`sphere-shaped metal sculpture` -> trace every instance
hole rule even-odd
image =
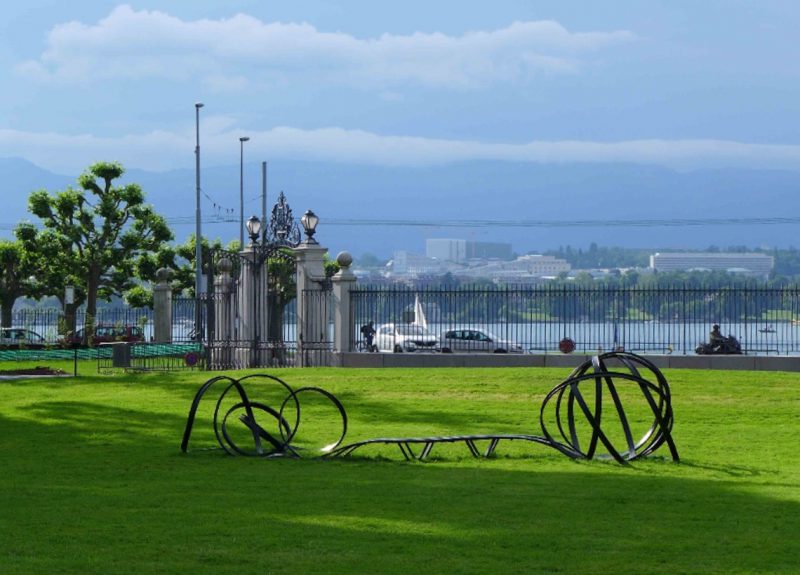
[[[610,457],[621,463],[649,455],[666,442],[674,460],[678,461],[678,454],[672,438],[673,415],[669,385],[663,375],[654,364],[638,355],[624,352],[610,352],[596,356],[577,367],[568,378],[548,393],[540,409],[540,423],[544,436],[552,446],[570,457],[593,459],[604,449]]]

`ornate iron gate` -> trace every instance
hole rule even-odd
[[[254,216],[247,222],[251,243],[240,252],[217,250],[212,255],[211,270],[214,278],[209,278],[209,292],[207,298],[207,340],[209,369],[216,370],[258,367],[283,367],[296,365],[297,346],[296,331],[287,321],[287,309],[296,296],[296,264],[292,249],[299,244],[299,230],[282,192],[273,209],[269,225],[261,235],[261,222]]]

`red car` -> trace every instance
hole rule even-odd
[[[131,325],[124,326],[120,325],[107,325],[101,324],[95,327],[94,334],[91,339],[91,345],[97,345],[101,343],[118,342],[140,342],[145,341],[144,332],[139,326]],[[83,343],[84,337],[84,329],[79,329],[66,340],[72,345],[79,345]]]

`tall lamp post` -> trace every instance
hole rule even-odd
[[[199,113],[204,104],[200,102],[195,103],[196,115],[196,146],[195,150],[196,160],[196,227],[195,240],[196,244],[195,251],[195,334],[197,341],[202,341],[202,334],[201,323],[202,319],[201,302],[202,268],[201,227],[201,197],[200,174],[200,144],[199,121]]]
[[[252,319],[252,333],[250,367],[255,367],[259,365],[259,345],[261,337],[261,323],[266,320],[267,290],[267,278],[261,279],[262,266],[266,274],[268,267],[263,265],[269,254],[269,246],[266,242],[259,244],[259,237],[261,233],[262,223],[257,216],[253,215],[247,221],[246,226],[250,241],[249,247],[252,251],[252,290],[253,294]]]
[[[244,142],[249,141],[250,137],[244,136],[239,138],[240,144],[240,224],[239,228],[240,234],[240,249],[244,249],[245,246],[244,241],[244,234],[245,226],[243,214],[244,214],[244,204],[243,181],[243,150]]]

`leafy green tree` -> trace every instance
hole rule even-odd
[[[144,255],[137,263],[137,276],[144,278],[153,278],[160,267],[169,268],[173,273],[171,284],[174,291],[178,294],[190,297],[195,297],[196,270],[195,265],[195,235],[190,235],[184,243],[174,246],[170,244],[164,244],[155,252]],[[202,272],[204,277],[208,277],[214,252],[222,248],[219,238],[211,242],[203,237],[201,244]],[[149,286],[141,285],[133,295],[129,292],[126,298],[132,305],[134,301],[141,306],[152,306],[152,291]]]
[[[2,312],[0,319],[0,325],[7,327],[11,326],[13,306],[18,297],[30,294],[35,282],[30,281],[31,276],[35,277],[35,268],[30,253],[26,251],[22,243],[18,241],[0,240],[0,308]]]
[[[34,191],[29,198],[29,211],[41,219],[45,229],[52,234],[48,241],[64,250],[62,256],[50,262],[50,266],[65,266],[67,274],[73,275],[85,296],[87,316],[86,334],[91,332],[93,319],[96,315],[98,300],[123,295],[138,284],[137,280],[149,255],[157,252],[163,244],[172,240],[173,236],[163,217],[155,213],[154,209],[144,201],[144,193],[138,184],[115,185],[115,181],[125,173],[122,165],[115,162],[99,162],[91,166],[78,179],[79,189],[71,188],[51,195],[45,190]],[[139,279],[152,280],[152,276]]]
[[[32,273],[36,281],[25,295],[37,299],[47,296],[56,296],[63,305],[64,291],[65,286],[71,285],[76,287],[75,299],[79,303],[85,302],[85,291],[76,277],[77,263],[69,247],[69,242],[50,229],[40,230],[30,223],[21,223],[15,230],[15,234],[26,253],[33,269]]]
[[[176,263],[173,267],[175,273],[173,281],[175,288],[192,297],[195,297],[195,285],[196,277],[195,258],[196,254],[195,249],[196,243],[195,236],[191,235],[183,244],[179,245],[175,248]],[[202,238],[201,245],[202,274],[207,277],[212,261],[213,253],[222,249],[222,244],[220,240],[216,239],[210,242],[206,238]],[[182,266],[179,262],[185,262]]]

